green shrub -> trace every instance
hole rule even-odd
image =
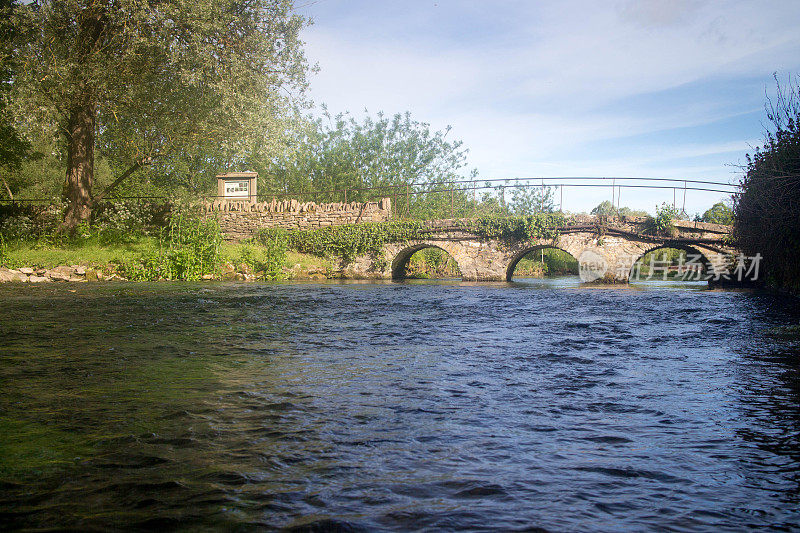
[[[679,219],[681,212],[675,207],[664,202],[660,207],[656,206],[656,217],[649,217],[645,227],[648,232],[657,235],[672,235],[676,232],[673,221]]]
[[[776,97],[768,100],[766,129],[764,143],[747,157],[746,171],[740,182],[741,194],[734,196],[734,235],[737,245],[745,255],[753,257],[760,253],[763,258],[762,270],[770,284],[800,294],[800,200],[800,113],[800,77],[786,84],[778,83]]]
[[[119,269],[124,276],[134,280],[199,280],[205,274],[212,273],[217,267],[219,260],[219,250],[222,240],[219,225],[215,220],[204,218],[196,214],[179,212],[170,221],[169,226],[159,234],[159,245],[157,253],[145,256],[136,261],[120,264]]]
[[[407,268],[406,277],[423,279],[432,278],[445,278],[460,277],[461,273],[456,262],[446,251],[433,247],[420,250],[411,256]]]
[[[249,244],[245,244],[239,249],[239,253],[236,262],[247,264],[260,279],[269,280],[275,280],[280,279],[283,275],[283,266],[285,262],[287,249],[287,241],[285,235],[285,230],[274,229],[269,231],[271,236],[260,241],[261,249],[256,250]]]
[[[35,240],[38,234],[35,223],[28,215],[21,214],[7,217],[0,221],[0,234],[5,240],[10,241]]]

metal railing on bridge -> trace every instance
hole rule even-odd
[[[494,192],[501,208],[506,209],[509,204],[506,200],[506,190],[540,189],[558,192],[558,211],[564,211],[564,190],[594,188],[610,191],[609,198],[613,208],[619,209],[621,205],[621,193],[623,189],[640,190],[658,190],[666,193],[663,201],[667,203],[671,198],[674,209],[678,209],[680,198],[680,211],[685,212],[686,197],[689,192],[711,192],[733,196],[740,193],[739,185],[719,181],[677,178],[563,176],[559,177],[525,177],[426,181],[404,184],[334,188],[330,189],[303,189],[272,191],[258,194],[257,199],[262,201],[274,199],[294,199],[319,203],[330,202],[375,201],[385,197],[392,198],[394,215],[410,217],[415,206],[415,199],[429,195],[436,195],[446,205],[439,204],[440,208],[450,207],[451,215],[455,216],[462,205],[456,205],[456,202],[472,201],[476,203],[483,199],[478,197],[478,192]],[[24,204],[60,204],[59,200],[51,198],[0,198],[0,202]],[[174,199],[168,196],[108,196],[105,201],[162,201]],[[215,195],[200,195],[201,200],[210,201],[223,198]],[[554,205],[556,198],[549,198]]]

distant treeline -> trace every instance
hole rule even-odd
[[[746,172],[741,182],[742,194],[736,199],[734,207],[735,221],[735,236],[744,253],[751,256],[760,253],[763,257],[762,264],[770,285],[800,293],[800,186],[800,86],[790,81],[786,86],[778,82],[776,99],[767,103],[767,113],[770,129],[766,134],[764,145],[748,156]]]

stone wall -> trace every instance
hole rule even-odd
[[[217,200],[203,205],[205,211],[219,221],[225,239],[229,241],[240,241],[252,237],[259,230],[265,228],[306,229],[363,222],[376,222],[388,220],[391,216],[391,198],[384,198],[379,201],[362,203],[357,202],[317,204],[313,202],[300,202],[296,200],[278,200],[274,199],[270,202],[257,202]]]

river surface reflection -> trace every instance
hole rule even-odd
[[[490,284],[447,282],[285,284],[97,284],[0,287],[0,528],[141,529],[221,529],[290,528],[301,530],[545,529],[550,530],[739,530],[752,527],[800,528],[800,339],[772,334],[772,328],[800,322],[797,300],[747,292],[709,291],[702,284],[644,283],[629,287],[583,288],[571,279]]]

